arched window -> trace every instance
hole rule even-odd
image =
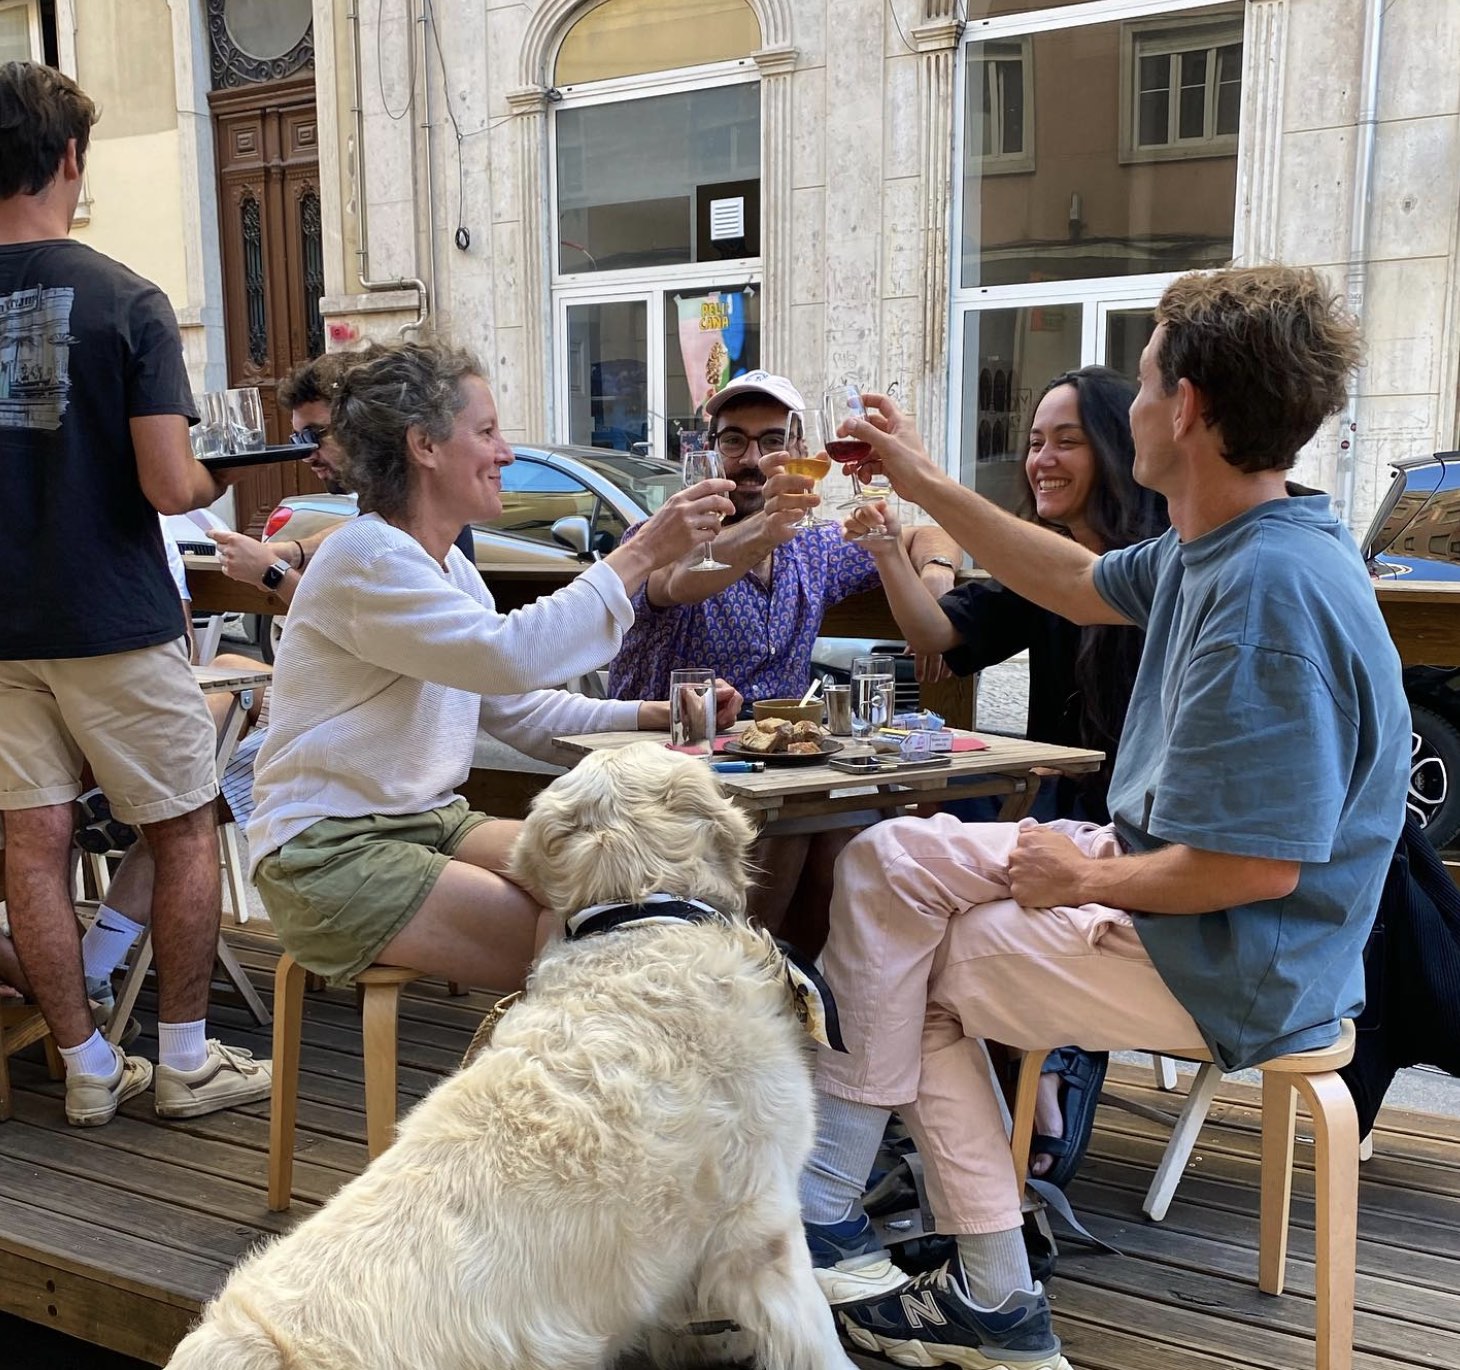
[[[706,397],[737,374],[760,366],[761,203],[760,75],[752,56],[763,44],[759,22],[746,0],[607,0],[584,11],[563,37],[552,70],[556,96],[552,113],[554,334],[557,438],[562,441],[677,457],[679,432],[696,424]]]
[[[553,83],[558,87],[644,74],[749,57],[762,44],[758,21],[745,0],[606,0],[583,15],[567,33],[558,52]]]

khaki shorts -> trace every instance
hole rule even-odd
[[[187,661],[185,637],[172,642],[128,652],[60,660],[0,660],[0,810],[18,810],[70,803],[80,795],[82,765],[88,761],[116,819],[129,824],[149,824],[185,815],[211,801],[218,793],[215,759],[216,731],[202,693]]]
[[[490,817],[471,810],[465,799],[458,798],[445,807],[421,814],[320,820],[261,860],[255,871],[256,884],[280,941],[302,966],[337,983],[348,982],[374,962],[378,954],[414,916],[466,836]]]

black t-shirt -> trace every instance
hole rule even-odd
[[[160,289],[108,258],[69,239],[0,246],[0,503],[6,526],[0,541],[0,660],[77,658],[133,650],[176,639],[185,631],[181,605],[166,564],[159,517],[142,492],[128,423],[131,417],[173,414],[197,420],[173,309]]]
[[[475,566],[475,555],[474,538],[471,525],[465,525],[455,540],[454,545],[460,549],[466,557],[469,563]]]

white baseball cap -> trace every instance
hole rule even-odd
[[[790,410],[801,410],[807,406],[800,392],[787,378],[760,370],[752,370],[734,378],[724,387],[706,401],[703,407],[706,418],[712,418],[727,401],[740,395],[763,395]]]

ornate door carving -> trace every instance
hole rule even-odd
[[[219,224],[224,284],[224,310],[229,386],[257,386],[262,395],[269,442],[287,441],[291,423],[275,398],[278,384],[297,364],[324,351],[324,330],[318,302],[324,290],[314,81],[311,75],[211,93],[220,202]],[[282,496],[319,488],[307,469],[297,464],[257,468],[236,487],[239,528],[256,534]]]

